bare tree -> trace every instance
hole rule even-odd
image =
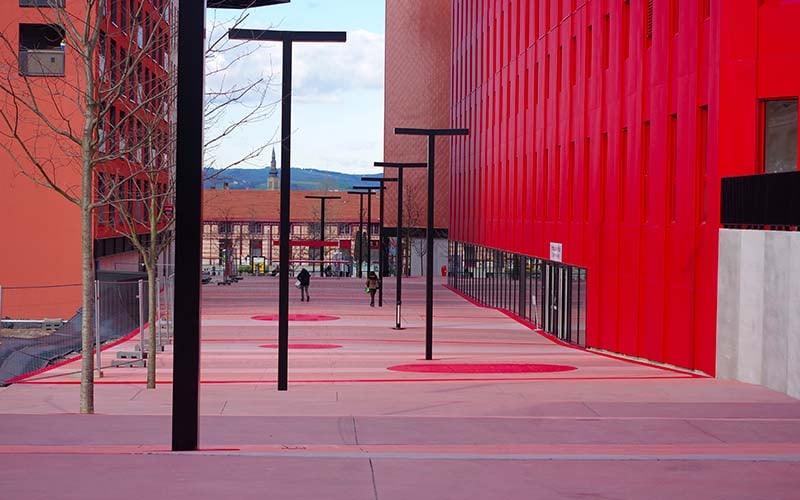
[[[259,45],[243,41],[230,41],[227,36],[228,29],[239,28],[248,17],[248,11],[241,11],[236,19],[226,20],[217,18],[216,10],[211,10],[210,25],[207,30],[208,46],[206,52],[206,91],[204,115],[205,136],[204,159],[208,179],[219,175],[228,169],[247,164],[265,164],[261,157],[267,148],[277,142],[277,129],[264,137],[263,141],[256,141],[243,151],[231,158],[220,160],[217,156],[220,146],[228,139],[245,128],[265,121],[272,117],[278,108],[279,98],[270,98],[273,87],[273,72],[270,65],[269,71],[242,82],[232,82],[228,75],[234,68],[246,65],[248,59],[259,49]]]
[[[0,113],[4,148],[23,174],[60,194],[80,208],[82,263],[82,307],[81,346],[84,353],[92,353],[92,327],[94,322],[93,211],[107,200],[95,197],[95,173],[100,167],[128,154],[130,148],[125,142],[122,131],[132,123],[129,119],[110,120],[111,111],[122,97],[128,98],[142,61],[148,54],[144,40],[162,39],[160,30],[145,25],[140,5],[127,15],[120,30],[129,30],[130,36],[115,36],[110,42],[122,45],[119,61],[105,61],[104,45],[111,38],[104,15],[105,3],[98,0],[78,2],[54,2],[36,10],[41,23],[25,34],[21,24],[16,47],[12,29],[0,32],[2,55],[0,75],[0,95],[4,100]],[[80,412],[94,413],[93,356],[83,355],[81,368]],[[62,51],[61,57],[52,56],[63,61],[62,69],[47,66],[37,54],[40,50]],[[108,148],[111,137],[120,137],[120,147]],[[126,108],[125,118],[135,115],[136,109]],[[110,137],[103,128],[107,122],[110,128]],[[67,78],[48,78],[65,74]]]
[[[92,353],[94,316],[93,217],[101,206],[97,221],[111,226],[116,234],[125,236],[139,253],[147,270],[150,308],[148,387],[155,387],[155,271],[158,259],[172,239],[171,205],[174,193],[174,160],[171,138],[175,135],[172,101],[176,81],[171,70],[177,30],[171,0],[157,0],[155,13],[144,8],[145,3],[111,2],[92,0],[62,2],[55,0],[34,11],[41,22],[25,33],[20,25],[19,40],[13,37],[15,27],[0,30],[0,135],[4,136],[0,144],[24,176],[56,192],[80,208],[81,227],[82,320],[81,352]],[[219,144],[237,129],[268,117],[275,109],[267,99],[268,78],[242,84],[230,84],[222,77],[218,86],[210,88],[205,113],[207,124],[223,124],[220,134],[210,135],[204,147],[212,159]],[[84,354],[81,365],[80,412],[94,413],[94,357]],[[211,74],[222,74],[244,56],[239,43],[228,47],[224,33],[210,38],[207,60],[219,54],[239,54],[228,58],[228,64],[212,66]],[[273,141],[273,136],[225,166],[229,167],[254,160]],[[63,62],[61,72],[43,62],[46,53]],[[244,104],[247,110],[231,119],[228,114],[233,104]]]
[[[419,256],[421,274],[424,275],[425,271],[424,263],[427,252],[427,243],[425,239],[419,238],[412,238],[412,234],[413,230],[424,226],[426,214],[425,208],[420,200],[412,194],[412,190],[406,190],[404,193],[404,216],[405,222],[403,231],[405,241],[403,246],[409,250],[414,249]],[[409,262],[410,268],[410,259],[404,259],[404,262]]]

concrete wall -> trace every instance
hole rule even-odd
[[[800,399],[800,233],[791,232],[736,230],[722,229],[720,233],[718,281],[717,348],[716,362],[717,376],[766,386]]]

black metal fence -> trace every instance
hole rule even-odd
[[[468,296],[485,305],[507,311],[564,341],[579,345],[586,346],[586,287],[587,273],[586,269],[548,260],[451,240],[449,246],[448,284]]]
[[[721,223],[723,227],[749,229],[800,230],[800,171],[775,173],[723,178],[721,190]]]

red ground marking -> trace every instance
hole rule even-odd
[[[342,347],[341,345],[329,344],[289,344],[288,347],[290,349],[337,349]],[[267,348],[278,348],[278,344],[265,344],[258,347]]]
[[[544,364],[524,364],[499,363],[495,364],[422,364],[400,365],[389,367],[388,369],[393,371],[427,373],[480,373],[484,374],[493,373],[532,373],[559,372],[577,370],[575,366]]]
[[[645,360],[635,360],[609,353],[601,352],[563,341],[545,332],[527,320],[506,309],[493,307],[481,303],[449,285],[443,284],[444,287],[469,302],[478,307],[497,310],[543,337],[558,345],[581,351],[587,352],[612,359],[638,365],[662,370],[685,375],[692,378],[714,378],[709,375],[665,366]]]
[[[328,321],[341,319],[337,316],[317,314],[288,314],[288,321]],[[252,316],[250,319],[266,321],[277,321],[279,318],[278,314],[268,314],[264,315],[260,315]]]

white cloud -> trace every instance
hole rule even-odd
[[[384,64],[384,36],[362,30],[348,32],[348,41],[343,44],[335,43],[331,44],[319,43],[299,44],[296,49],[293,64],[294,91],[299,95],[313,95],[360,89],[377,89],[383,87]]]
[[[348,33],[348,41],[344,43],[293,43],[292,79],[294,95],[308,99],[325,100],[338,93],[352,90],[382,88],[384,69],[384,35],[362,30],[355,30]],[[271,79],[277,93],[280,83],[282,59],[281,44],[273,42],[250,42],[232,50],[215,54],[207,60],[207,72],[211,74],[206,84],[212,89],[222,82],[239,85],[261,79]]]
[[[371,162],[382,158],[382,132],[384,68],[384,35],[364,30],[351,30],[346,43],[296,43],[293,47],[293,146],[292,163],[297,166],[344,171],[371,171]],[[254,144],[279,139],[273,135],[278,131],[280,123],[280,95],[282,46],[276,42],[249,42],[234,49],[215,54],[207,60],[207,73],[213,71],[206,83],[207,90],[237,87],[262,79],[270,80],[269,101],[276,103],[275,114],[263,122],[242,128],[223,141],[213,155],[221,165],[233,161]],[[255,104],[252,99],[233,105],[218,127],[235,120]],[[248,163],[250,167],[267,165],[271,147],[260,158]],[[229,23],[214,29],[217,37],[230,27]]]

